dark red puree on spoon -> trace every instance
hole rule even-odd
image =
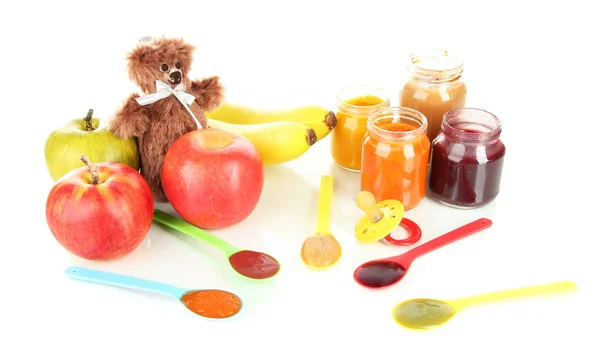
[[[428,242],[416,247],[401,255],[393,257],[374,260],[364,263],[355,270],[354,275],[355,281],[361,285],[368,288],[380,288],[392,286],[400,281],[405,275],[413,261],[419,257],[453,242],[480,231],[489,228],[492,224],[492,220],[481,218],[436,238]]]
[[[264,279],[269,278],[277,274],[280,268],[280,265],[276,259],[265,253],[248,250],[243,250],[233,254],[229,257],[229,261],[232,267],[239,273],[247,277],[255,279]]]
[[[372,261],[364,264],[358,268],[355,274],[355,278],[363,285],[368,287],[375,288],[383,287],[391,285],[400,280],[407,271],[400,265],[391,261]]]

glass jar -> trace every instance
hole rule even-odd
[[[420,111],[426,116],[428,123],[427,135],[431,141],[440,133],[442,119],[445,113],[453,109],[465,107],[467,91],[462,79],[463,67],[463,61],[457,56],[445,50],[429,50],[421,52],[416,52],[410,55],[408,65],[409,79],[400,92],[400,105]]]
[[[426,134],[427,126],[427,118],[418,111],[404,107],[387,107],[373,112],[369,116],[367,126],[368,131],[365,135],[362,145],[361,190],[366,190],[372,192],[377,202],[388,199],[400,200],[406,211],[418,205],[425,196],[427,185],[427,176],[430,147],[430,141]]]
[[[347,170],[359,172],[361,168],[362,141],[367,129],[367,119],[370,112],[390,105],[390,99],[386,91],[378,87],[370,85],[351,85],[339,90],[337,96],[337,105],[338,111],[336,115],[337,123],[331,134],[331,154],[337,165]]]
[[[471,208],[485,205],[494,200],[499,193],[505,153],[505,146],[500,139],[501,129],[501,122],[496,116],[484,110],[471,108],[451,110],[444,116],[441,126],[441,133],[432,143],[432,154],[429,187],[434,197],[444,204],[459,208]]]

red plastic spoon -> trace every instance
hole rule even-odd
[[[354,273],[354,278],[357,283],[367,288],[376,289],[389,287],[399,282],[404,276],[413,262],[419,257],[465,237],[488,228],[492,225],[492,221],[485,218],[481,218],[420,245],[401,255],[387,258],[378,259],[366,262],[357,268]]]

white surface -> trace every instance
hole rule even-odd
[[[121,2],[114,6],[103,2],[50,2],[35,4],[16,2],[2,8],[2,40],[2,162],[3,217],[0,255],[4,290],[0,315],[1,361],[41,360],[82,361],[214,360],[218,361],[359,360],[436,361],[554,360],[599,361],[598,349],[591,344],[598,335],[597,262],[597,148],[598,123],[597,20],[590,5],[575,0],[561,5],[497,2],[348,2],[332,4],[241,2]],[[400,285],[375,292],[360,288],[351,278],[354,268],[368,259],[403,253],[409,248],[359,243],[352,237],[353,224],[360,213],[352,201],[358,189],[358,175],[342,171],[331,163],[328,137],[296,161],[266,170],[264,193],[254,213],[241,224],[214,233],[240,246],[267,252],[280,260],[283,270],[272,282],[250,283],[235,276],[218,250],[207,247],[192,248],[190,239],[155,226],[139,249],[122,260],[104,263],[87,262],[71,256],[52,238],[44,219],[45,198],[52,184],[44,166],[43,145],[51,130],[94,107],[95,115],[106,119],[135,87],[127,78],[123,57],[143,35],[181,36],[198,47],[192,76],[219,74],[228,88],[228,100],[260,107],[283,107],[314,103],[333,106],[337,89],[352,83],[373,83],[387,88],[395,98],[405,76],[405,59],[410,52],[423,48],[446,47],[464,55],[469,106],[487,109],[502,119],[507,152],[501,195],[490,207],[470,211],[452,210],[428,199],[405,215],[423,227],[423,242],[479,217],[490,217],[495,224],[489,229],[418,259]],[[392,305],[411,297],[455,298],[472,294],[568,279],[577,282],[581,289],[574,295],[486,306],[466,310],[442,328],[424,334],[403,330],[391,320]],[[239,294],[245,303],[242,312],[233,319],[212,322],[193,315],[175,301],[165,297],[71,280],[62,274],[71,263],[194,288],[222,288]],[[302,241],[315,230],[319,176],[330,172],[336,178],[331,230],[343,246],[343,259],[331,270],[319,273],[305,268],[298,255]]]

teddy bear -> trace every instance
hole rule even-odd
[[[141,40],[135,48],[126,55],[128,77],[143,91],[144,95],[133,93],[124,101],[122,105],[108,121],[108,129],[118,137],[125,138],[135,137],[138,143],[140,158],[140,172],[150,186],[155,202],[168,202],[161,184],[161,174],[163,162],[168,149],[173,142],[185,134],[198,129],[207,127],[207,120],[204,112],[211,112],[220,106],[224,97],[224,89],[218,76],[207,77],[200,80],[187,78],[193,61],[193,54],[196,48],[181,38],[167,38],[163,37]]]

